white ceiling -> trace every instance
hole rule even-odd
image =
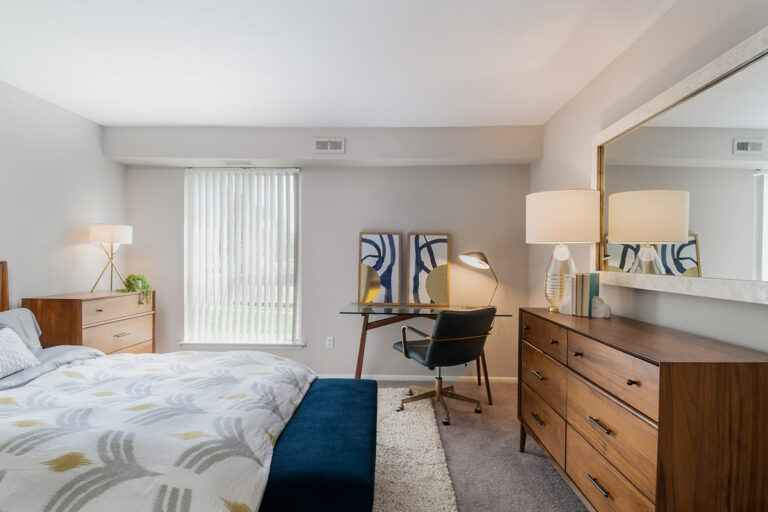
[[[707,127],[768,129],[768,56],[764,56],[756,62],[678,106],[646,123],[647,126],[668,127]]]
[[[151,125],[264,126],[434,126],[541,125],[677,1],[674,0],[116,0],[0,0],[0,79],[94,121],[107,126]]]

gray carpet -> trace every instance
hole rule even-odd
[[[533,440],[529,436],[525,453],[519,453],[519,424],[517,420],[517,384],[493,384],[494,406],[488,406],[483,388],[468,382],[455,384],[457,392],[465,395],[482,397],[483,414],[474,414],[472,404],[452,400],[448,401],[452,423],[448,426],[442,425],[443,412],[439,404],[435,412],[460,512],[516,512],[535,511],[580,512],[586,510]],[[383,381],[378,384],[384,387],[401,387],[410,383]],[[425,381],[417,384],[431,386],[431,382]]]

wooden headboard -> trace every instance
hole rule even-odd
[[[8,266],[6,261],[0,261],[0,311],[5,311],[9,309],[9,297],[8,274]]]

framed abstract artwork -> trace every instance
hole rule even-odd
[[[608,243],[606,246],[606,270],[617,272],[629,272],[633,265],[635,259],[641,248],[641,244],[614,244]]]
[[[402,234],[394,232],[361,232],[359,242],[358,304],[385,305],[397,305],[401,303],[400,271]]]
[[[694,233],[690,233],[687,242],[682,244],[659,244],[658,249],[659,256],[666,274],[671,275],[691,277],[702,277],[698,235]]]
[[[408,258],[407,283],[407,305],[449,305],[449,234],[443,233],[408,233]]]

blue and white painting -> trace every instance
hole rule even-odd
[[[671,275],[691,277],[701,277],[701,268],[699,259],[698,236],[695,234],[690,234],[687,242],[682,244],[659,244],[659,254],[662,265],[666,274]]]
[[[391,305],[400,303],[400,270],[401,248],[401,234],[386,232],[364,232],[360,234],[358,302],[362,304],[378,304]]]
[[[408,287],[408,304],[419,305],[449,305],[449,269],[448,265],[449,247],[449,235],[444,233],[409,233],[408,248],[409,253],[407,283]]]

